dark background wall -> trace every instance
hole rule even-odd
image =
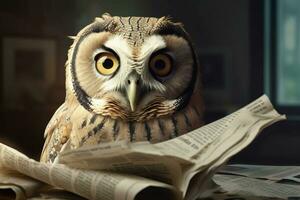
[[[10,144],[34,158],[38,158],[43,142],[43,132],[53,113],[64,100],[64,66],[71,41],[67,36],[76,34],[84,26],[89,23],[96,17],[106,12],[116,15],[155,16],[171,16],[174,20],[183,22],[186,29],[190,34],[196,46],[203,70],[206,106],[206,122],[211,121],[223,116],[248,103],[262,93],[261,86],[257,84],[262,82],[256,72],[260,72],[262,67],[262,47],[261,43],[262,35],[262,19],[259,14],[262,8],[259,1],[241,0],[215,0],[185,1],[179,0],[167,1],[153,0],[141,1],[135,0],[123,1],[111,0],[107,1],[97,0],[86,1],[82,0],[66,0],[62,1],[48,0],[12,0],[2,2],[0,6],[0,64],[0,140]],[[3,61],[3,55],[6,50],[3,46],[5,38],[32,38],[55,42],[55,82],[43,90],[43,97],[41,101],[29,95],[22,96],[16,101],[23,106],[10,106],[4,101],[3,84],[5,75]],[[273,132],[258,137],[254,144],[232,160],[236,162],[291,164],[296,162],[289,153],[291,149],[286,149],[283,139],[294,141],[293,137],[282,136],[278,128],[269,129],[264,132]],[[32,63],[38,56],[22,57],[24,63]],[[299,152],[298,146],[295,142],[293,152]],[[275,149],[281,147],[280,152]]]

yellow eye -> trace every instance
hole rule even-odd
[[[171,73],[172,69],[172,64],[170,56],[169,56],[165,54],[158,54],[151,58],[149,65],[150,65],[150,69],[151,73],[155,76],[161,77],[165,77],[169,75]]]
[[[95,58],[95,62],[96,68],[99,73],[103,75],[110,75],[112,74],[118,69],[119,65],[119,61],[114,54],[107,52],[106,52],[98,54]]]

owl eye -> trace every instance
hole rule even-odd
[[[119,65],[119,61],[117,57],[112,53],[108,52],[103,52],[105,53],[101,53],[97,55],[96,54],[95,61],[95,66],[98,72],[103,75],[110,75],[112,74],[118,69]]]
[[[167,76],[171,73],[172,69],[172,62],[170,56],[166,54],[159,54],[152,57],[149,64],[150,68],[150,72],[156,77],[160,77],[162,78]]]

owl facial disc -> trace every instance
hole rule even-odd
[[[70,60],[68,64],[67,85],[70,96],[75,96],[78,102],[88,111],[115,119],[119,118],[130,121],[143,121],[162,116],[171,115],[177,111],[184,108],[189,102],[193,93],[198,78],[198,74],[196,57],[187,33],[184,30],[181,24],[171,22],[168,18],[118,17],[105,16],[104,18],[97,18],[94,23],[90,24],[77,35],[69,54]]]

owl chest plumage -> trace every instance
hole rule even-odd
[[[118,118],[117,120],[110,117],[92,113],[80,108],[73,115],[70,119],[72,122],[72,130],[70,134],[71,147],[76,148],[87,145],[93,145],[101,143],[124,140],[132,142],[143,141],[150,141],[151,143],[155,143],[171,139],[190,131],[202,125],[201,109],[196,106],[190,106],[181,111],[172,115],[139,122],[137,121],[129,121]]]

